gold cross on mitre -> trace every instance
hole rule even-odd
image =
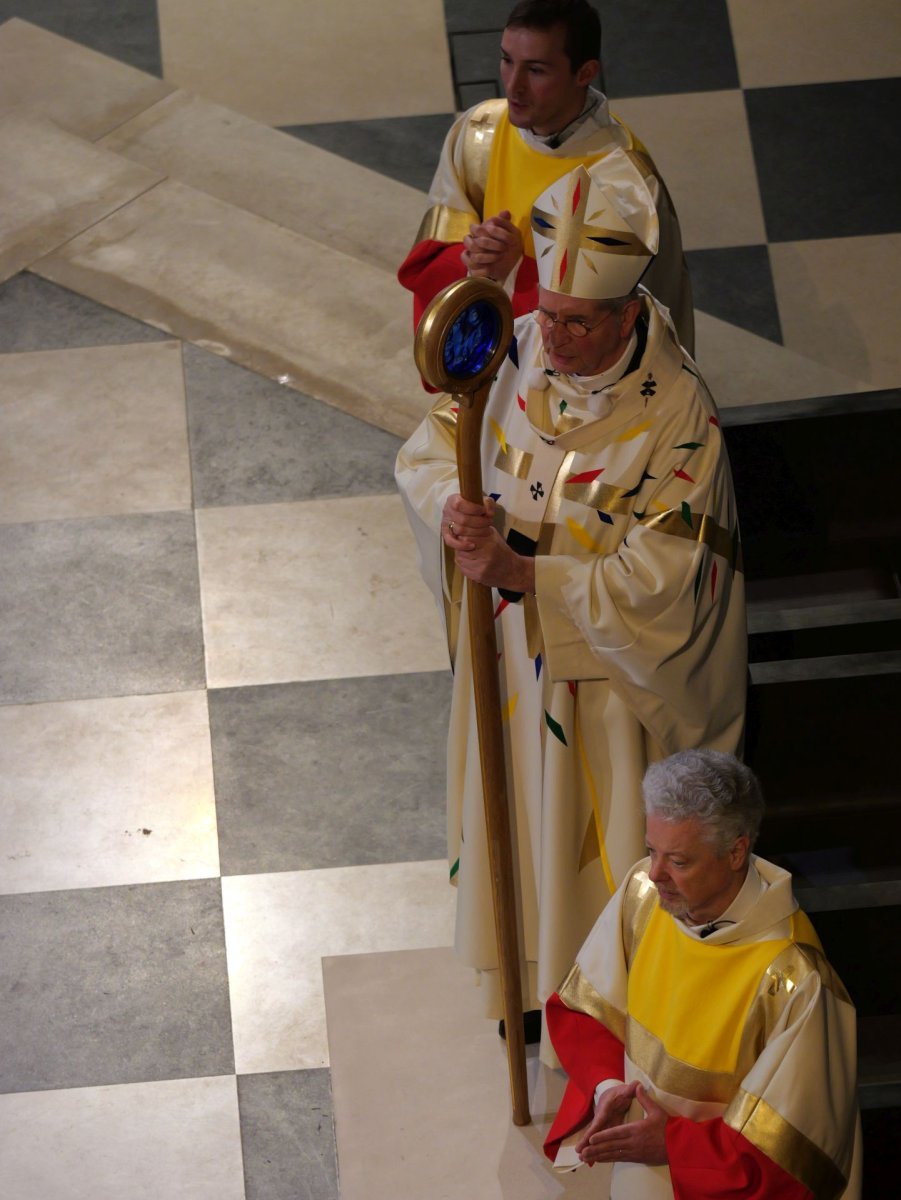
[[[532,228],[537,248],[544,243],[538,255],[539,261],[555,250],[553,270],[548,273],[546,263],[539,266],[543,285],[556,292],[571,295],[577,266],[580,261],[597,275],[599,270],[593,259],[599,254],[649,257],[652,253],[644,243],[628,226],[605,196],[602,187],[595,185],[584,166],[579,166],[557,184],[565,184],[565,193],[555,185],[545,193],[543,199],[549,200],[557,212],[534,206],[532,212]],[[606,217],[607,225],[597,224],[601,217]]]

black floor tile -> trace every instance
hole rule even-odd
[[[356,121],[284,126],[283,131],[417,189],[428,191],[453,114],[437,114]]]
[[[0,353],[25,352],[166,340],[170,335],[31,273],[25,271],[0,284]]]
[[[205,686],[194,520],[191,513],[158,514],[0,526],[0,662],[0,704],[179,691]]]
[[[484,30],[502,30],[509,14],[513,7],[514,0],[444,0],[445,22],[448,33],[452,34],[461,31]]]
[[[115,5],[106,0],[30,0],[0,0],[0,21],[17,17],[154,75],[162,77],[160,38],[156,0],[116,0]]]
[[[234,1069],[220,884],[218,879],[198,881],[0,896],[0,943],[3,965],[0,993],[0,1091],[5,1093],[232,1074]]]
[[[859,236],[897,232],[901,226],[901,127],[896,117],[901,108],[901,78],[748,90],[745,97],[768,239],[772,242]]]
[[[768,251],[765,245],[746,246],[686,251],[692,283],[695,308],[779,344],[783,343],[779,314]]]
[[[221,868],[224,875],[438,859],[446,853],[445,781],[444,752],[449,714],[450,675],[440,672],[211,690],[209,697]]]
[[[452,35],[449,40],[454,79],[458,86],[462,84],[486,83],[493,84],[496,89],[495,94],[503,95],[499,74],[500,52],[500,33],[496,31],[485,32],[469,31]]]
[[[338,1200],[336,1150],[329,1070],[312,1070],[239,1076],[237,1081],[245,1178],[246,1200]]]
[[[738,88],[739,82],[726,0],[645,0],[601,0],[597,4],[602,20],[602,57],[608,93],[611,97],[647,96]]]
[[[326,497],[381,494],[394,491],[393,467],[401,439],[295,390],[280,385],[234,363],[189,345],[183,346],[194,496],[196,508],[295,501]]]

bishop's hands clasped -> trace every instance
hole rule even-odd
[[[668,1160],[665,1138],[665,1129],[668,1116],[665,1110],[652,1100],[646,1089],[638,1082],[611,1087],[600,1096],[594,1116],[575,1148],[582,1161],[590,1165],[602,1162],[637,1162],[653,1165],[665,1164]],[[637,1098],[645,1112],[644,1118],[636,1121],[626,1121],[632,1101]]]
[[[507,209],[500,213],[480,223],[470,225],[470,233],[464,237],[461,259],[471,276],[490,278],[503,284],[523,256],[523,245],[520,230],[511,220],[511,214]]]
[[[466,578],[488,587],[499,587],[523,593],[535,593],[534,560],[513,551],[493,524],[496,511],[495,500],[485,497],[482,505],[464,499],[458,493],[448,498],[444,506],[441,525],[441,534],[444,542],[454,553],[456,564]]]

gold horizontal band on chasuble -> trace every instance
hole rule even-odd
[[[501,445],[495,458],[494,465],[497,469],[509,475],[522,480],[528,479],[534,460],[534,453],[508,445],[505,440]]]
[[[661,1091],[699,1102],[711,1102],[726,1105],[735,1096],[737,1087],[744,1075],[741,1071],[722,1072],[703,1069],[668,1055],[662,1042],[637,1022],[628,1017],[624,1042],[627,1056]]]
[[[834,1200],[843,1194],[847,1181],[831,1158],[819,1147],[793,1126],[763,1100],[741,1090],[728,1107],[723,1116],[724,1122],[743,1136],[805,1186],[820,1200]]]
[[[472,212],[465,212],[442,205],[438,205],[427,210],[421,222],[414,245],[426,241],[437,241],[445,243],[460,243],[470,233],[470,225],[477,219]]]
[[[716,554],[725,559],[735,571],[743,572],[743,555],[737,527],[733,532],[723,528],[709,514],[692,512],[686,503],[681,509],[669,509],[661,513],[643,516],[637,524],[664,534],[698,542],[707,546]]]
[[[624,1014],[617,1009],[598,992],[583,974],[579,965],[575,964],[564,981],[558,989],[558,996],[570,1010],[583,1012],[601,1023],[620,1040],[624,1040],[626,1018]]]
[[[631,513],[633,505],[629,502],[634,496],[637,489],[616,486],[608,483],[602,483],[597,479],[588,482],[578,481],[578,476],[575,481],[567,481],[564,485],[564,495],[566,499],[611,514],[615,513],[626,514]]]

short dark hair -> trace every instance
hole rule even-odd
[[[559,25],[564,28],[565,36],[563,49],[570,60],[571,68],[574,73],[587,61],[601,59],[601,24],[599,14],[587,0],[518,0],[507,19],[505,28],[523,28],[547,30]]]

